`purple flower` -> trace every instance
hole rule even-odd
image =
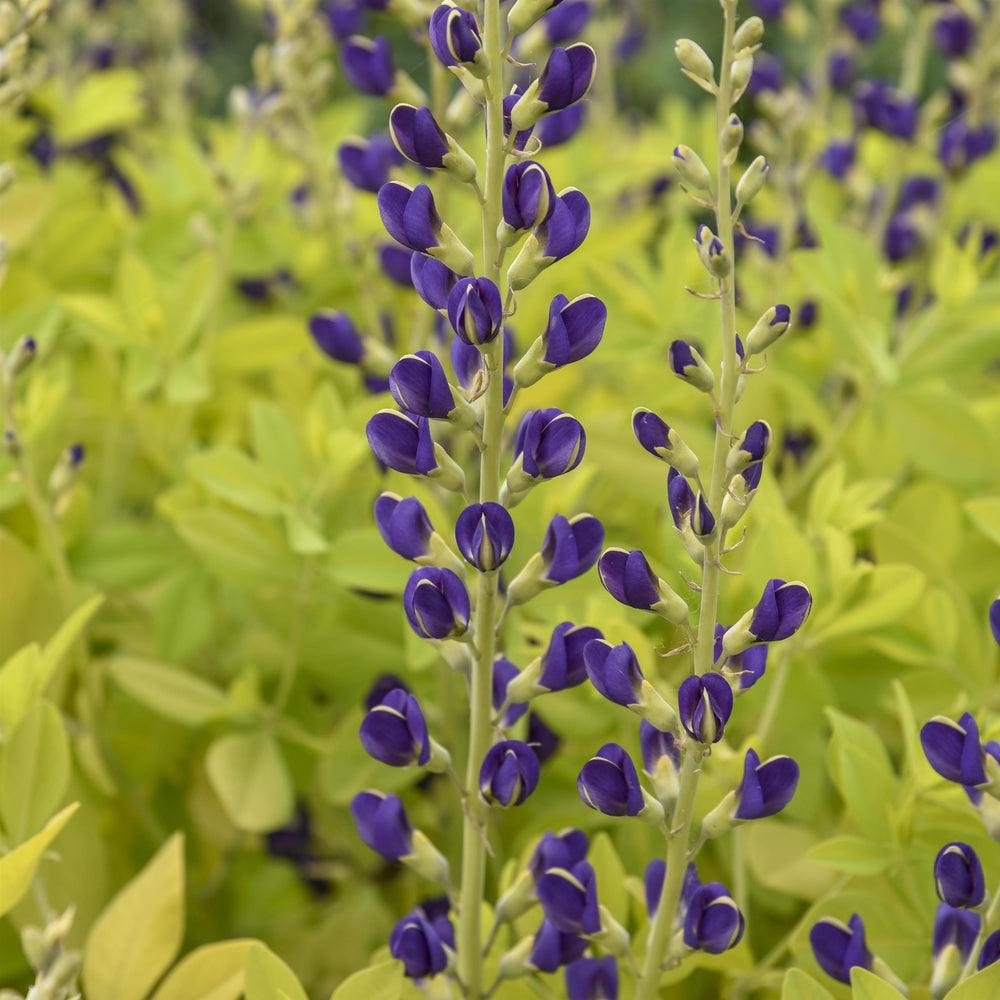
[[[515,87],[514,92],[505,97],[503,101],[504,133],[505,139],[509,139],[512,130],[511,113],[521,96],[521,92]],[[532,127],[517,132],[514,142],[513,148],[519,152],[523,151],[532,133]]]
[[[995,642],[1000,646],[1000,598],[997,598],[991,603],[988,614],[988,618],[992,635]]]
[[[514,541],[514,525],[510,514],[498,503],[488,502],[484,504],[475,503],[465,508],[458,517],[455,532],[458,549],[467,562],[482,572],[497,570],[507,560]]]
[[[378,460],[387,467],[407,474],[425,476],[437,480],[447,489],[460,488],[464,480],[462,471],[439,445],[435,444],[431,436],[427,417],[415,417],[393,410],[384,409],[377,412],[367,423],[366,432],[370,447]]]
[[[666,870],[666,862],[662,859],[654,859],[647,865],[644,876],[645,897],[650,918],[654,917],[659,907]],[[689,862],[686,868],[675,922],[675,926],[683,923],[692,898],[701,885],[694,862]]]
[[[568,188],[558,193],[552,213],[546,221],[536,229],[536,237],[543,248],[544,258],[561,259],[573,252],[583,243],[590,226],[590,206],[585,196],[575,188]]]
[[[560,931],[553,922],[545,918],[534,938],[532,951],[527,963],[532,968],[540,972],[553,973],[560,967],[579,958],[588,949],[588,941],[576,934]]]
[[[448,67],[463,66],[476,76],[485,77],[489,70],[489,62],[483,49],[481,33],[475,15],[446,1],[436,8],[430,18],[429,33],[432,48],[442,64]]]
[[[692,895],[684,923],[684,942],[688,947],[702,950],[710,954],[719,954],[735,946],[741,939],[745,924],[744,918],[725,886],[716,881],[700,886]]]
[[[553,868],[572,869],[576,864],[585,860],[589,845],[589,840],[586,834],[577,829],[569,828],[557,834],[546,832],[537,845],[528,866],[533,878],[536,882],[544,873]]]
[[[354,35],[347,40],[342,50],[342,66],[344,75],[350,85],[360,92],[375,96],[385,96],[393,87],[396,73],[388,40],[383,36],[377,36],[372,40],[359,35]]]
[[[410,689],[403,680],[393,673],[383,673],[376,678],[366,694],[364,701],[365,708],[369,710],[379,704],[393,690],[400,689],[408,693]]]
[[[394,767],[403,767],[428,764],[431,754],[430,741],[425,720],[417,699],[402,688],[388,693],[382,701],[368,712],[361,724],[360,731],[360,740],[367,753],[375,759]]]
[[[365,354],[364,343],[350,318],[343,313],[328,310],[313,315],[309,322],[309,330],[317,346],[327,355],[333,359],[348,364],[360,364]]]
[[[984,873],[978,856],[970,845],[960,842],[951,842],[942,847],[936,858],[934,866],[935,887],[939,898],[950,906],[961,908],[977,907],[984,900],[985,892]]]
[[[544,28],[549,46],[555,46],[579,36],[585,27],[590,16],[591,8],[588,0],[562,0],[541,18],[540,23]]]
[[[916,98],[905,95],[880,81],[864,81],[856,90],[854,101],[854,110],[856,119],[860,127],[871,127],[888,135],[910,141],[914,139],[917,127],[919,106]]]
[[[555,408],[547,408],[528,412],[520,423],[515,443],[515,465],[519,459],[523,475],[512,488],[512,492],[520,492],[541,480],[554,478],[574,470],[582,459],[585,450],[586,436],[583,427],[574,417]]]
[[[938,904],[935,917],[932,952],[936,961],[944,949],[950,946],[956,947],[963,963],[967,960],[977,940],[981,919],[980,915],[965,909],[955,908],[944,902]]]
[[[608,816],[638,816],[647,805],[634,764],[625,750],[617,744],[609,743],[601,747],[597,754],[582,767],[577,780],[577,786],[581,799],[590,807]]]
[[[605,551],[598,563],[598,571],[603,587],[620,603],[626,606],[659,614],[674,624],[681,624],[687,621],[688,607],[663,580],[656,576],[641,550],[626,551],[622,549],[612,548]]]
[[[375,136],[370,139],[351,139],[342,143],[338,149],[338,157],[342,173],[349,183],[360,190],[375,193],[388,181],[391,169],[403,163],[403,158],[387,136]]]
[[[432,351],[422,350],[403,357],[392,367],[389,378],[390,391],[401,408],[421,417],[447,420],[464,410],[474,423],[476,417],[467,403],[455,396],[440,361]]]
[[[537,125],[535,133],[543,148],[551,148],[567,142],[575,136],[584,123],[587,113],[587,105],[581,102],[545,116]]]
[[[585,648],[593,640],[603,638],[602,633],[595,627],[583,625],[575,625],[570,622],[563,622],[556,626],[552,633],[549,645],[541,660],[541,671],[537,684],[547,691],[562,690],[582,684],[587,678],[587,671],[585,661]]]
[[[598,908],[596,880],[593,867],[587,861],[581,861],[568,868],[550,868],[537,880],[536,891],[547,920],[558,930],[566,934],[587,935],[598,933],[601,926]]]
[[[668,351],[668,361],[671,371],[678,377],[702,392],[711,392],[714,387],[714,375],[697,350],[683,340],[674,340],[670,345]]]
[[[542,580],[556,584],[562,584],[587,572],[597,561],[604,538],[604,527],[598,519],[586,514],[578,515],[571,519],[556,514],[550,523],[546,533],[541,552],[541,560],[544,567]]]
[[[980,970],[1000,960],[1000,929],[989,935],[986,939],[982,947],[978,961],[977,969]]]
[[[531,711],[528,716],[527,735],[527,741],[537,755],[540,764],[543,764],[556,753],[561,743],[561,737],[550,727],[545,722],[537,712]]]
[[[668,463],[682,474],[694,477],[698,476],[698,459],[687,445],[681,439],[678,433],[656,414],[641,406],[633,412],[632,419],[633,434],[638,442],[646,451]]]
[[[438,929],[416,909],[398,922],[390,933],[389,946],[392,957],[403,962],[406,976],[417,979],[435,975],[446,970],[450,963],[448,951]]]
[[[840,9],[839,15],[842,23],[856,40],[862,44],[867,44],[875,40],[881,30],[881,22],[877,0],[856,0]]]
[[[566,966],[565,977],[568,1000],[618,1000],[618,976],[617,961],[613,955],[609,955],[602,959],[583,957]],[[581,5],[587,7],[585,0],[581,0]]]
[[[957,6],[949,5],[939,16],[934,27],[934,38],[938,47],[946,57],[955,58],[967,54],[976,38],[976,31],[969,17]]]
[[[404,558],[416,561],[431,555],[430,544],[433,528],[424,508],[416,497],[403,498],[394,493],[384,492],[375,500],[374,511],[375,521],[382,539],[391,550]]]
[[[470,615],[470,600],[464,585],[458,576],[450,570],[433,567],[424,567],[413,572],[408,580],[403,597],[405,611],[411,627],[420,637],[439,640],[457,638],[467,631]]]
[[[986,770],[987,764],[994,773],[1000,760],[1000,746],[991,740],[984,748],[980,742],[976,721],[970,713],[964,713],[958,723],[942,716],[934,717],[922,727],[920,735],[921,743],[928,761],[936,772],[947,780],[975,789],[984,788],[990,784],[991,779]]]
[[[347,0],[347,2],[337,2],[327,2],[321,5],[331,35],[338,40],[343,40],[357,33],[362,26],[363,5],[355,0]]]
[[[742,652],[725,658],[725,663],[721,671],[730,681],[735,693],[739,693],[753,686],[765,672],[768,649],[766,643],[750,647]],[[726,630],[722,623],[717,623],[715,629],[714,660],[716,666],[723,657],[723,637]]]
[[[977,159],[990,153],[997,145],[997,129],[991,122],[985,122],[978,127],[972,127],[965,114],[961,114],[942,127],[939,133],[938,158],[946,169],[953,173],[961,172]]]
[[[491,804],[506,808],[522,804],[537,786],[540,772],[539,760],[533,749],[523,742],[514,740],[506,740],[493,745],[488,751],[482,763],[479,778],[479,788],[484,799]]]
[[[885,231],[883,243],[883,250],[887,259],[893,264],[911,257],[921,249],[922,243],[922,234],[914,219],[907,213],[900,213],[894,215],[890,218]]]
[[[541,164],[530,160],[517,162],[508,168],[504,180],[502,201],[504,230],[502,242],[506,245],[513,243],[518,233],[532,229],[548,220],[553,213],[556,203],[556,195],[549,175]]]
[[[812,598],[808,589],[802,583],[772,579],[766,585],[758,604],[738,622],[724,633],[722,645],[723,654],[729,656],[742,652],[753,644],[773,642],[789,638],[801,627],[811,608]]]
[[[384,274],[395,283],[404,287],[413,287],[413,281],[411,275],[412,259],[416,256],[420,256],[425,260],[431,259],[421,255],[417,255],[408,249],[392,244],[383,244],[379,249],[379,255],[381,267]]]
[[[423,107],[419,108],[406,104],[399,104],[391,111],[389,121],[392,140],[397,150],[407,159],[427,169],[444,169],[446,157],[450,151],[446,135],[437,122],[429,108]]]
[[[828,77],[831,87],[835,90],[842,91],[847,90],[853,81],[855,70],[855,57],[853,52],[841,50],[837,50],[831,53],[828,62]]]
[[[413,829],[408,820],[401,800],[396,795],[388,795],[375,791],[363,791],[353,797],[350,808],[359,836],[368,847],[389,861],[398,862],[412,854]]]
[[[769,91],[780,91],[784,83],[784,72],[781,62],[772,55],[765,53],[757,53],[754,58],[752,73],[747,88],[747,93],[754,98],[761,93]]]
[[[592,83],[596,67],[595,51],[588,45],[579,43],[565,49],[557,47],[553,49],[539,78],[531,83],[511,112],[513,127],[519,130],[528,128],[546,114],[566,108],[582,99]]]
[[[850,969],[857,966],[870,971],[874,957],[866,946],[864,925],[859,915],[853,913],[847,925],[833,918],[823,918],[813,926],[810,932],[810,943],[817,962],[826,973],[838,981],[850,985]]]
[[[738,820],[751,820],[775,815],[785,807],[794,795],[799,777],[799,767],[792,758],[780,755],[773,757],[762,763],[754,750],[750,747],[746,752],[743,778],[735,793],[738,804],[733,817]]]
[[[492,691],[491,700],[493,711],[498,712],[507,701],[508,686],[518,676],[520,672],[515,664],[499,653],[494,659],[492,678]],[[509,706],[500,722],[501,728],[511,728],[528,710],[528,704],[515,702]]]
[[[448,297],[447,307],[449,320],[455,332],[464,342],[473,346],[482,346],[488,344],[499,334],[503,320],[503,309],[500,292],[496,285],[489,278],[462,278],[452,289]]]
[[[616,646],[602,638],[588,641],[584,648],[584,662],[587,675],[602,696],[616,704],[627,707],[641,703],[644,676],[632,648],[625,641]]]
[[[466,274],[473,272],[474,260],[472,254],[458,239],[452,230],[443,223],[437,211],[430,188],[422,183],[413,188],[399,182],[389,182],[379,190],[377,199],[380,215],[386,231],[400,244],[410,249],[428,254],[459,273]]]
[[[441,311],[447,308],[449,294],[459,279],[459,275],[438,260],[421,253],[413,253],[409,262],[409,270],[411,281],[420,298],[434,309]]]
[[[679,767],[679,750],[673,733],[661,731],[645,720],[641,721],[640,728],[640,743],[645,771],[652,776],[656,773],[660,760],[667,757],[676,771]]]
[[[717,673],[709,673],[702,676],[691,675],[682,682],[678,690],[678,709],[681,722],[686,732],[693,738],[705,744],[718,742],[723,736],[725,725],[731,716],[733,705],[733,693],[727,680]]]
[[[582,295],[571,301],[561,294],[553,299],[550,305],[548,323],[544,331],[514,369],[515,382],[522,387],[532,385],[549,372],[582,359],[592,353],[602,338],[607,318],[607,307],[598,297],[588,294]]]
[[[829,143],[819,156],[817,161],[820,167],[824,169],[836,180],[844,180],[849,170],[855,161],[856,149],[855,143],[850,140],[834,140]]]
[[[772,439],[772,434],[770,426],[766,421],[755,421],[745,431],[731,449],[727,457],[726,470],[732,475],[741,473],[751,465],[762,461],[770,450]]]

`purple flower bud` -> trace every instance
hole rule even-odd
[[[492,689],[491,700],[493,711],[497,713],[507,700],[507,692],[509,684],[518,676],[520,672],[515,664],[499,653],[494,659],[492,678]],[[501,728],[511,728],[528,710],[527,703],[515,703],[508,708],[500,722]]]
[[[431,555],[430,544],[433,528],[424,507],[416,497],[403,498],[394,493],[384,492],[375,500],[374,511],[375,521],[382,539],[391,550],[406,559],[415,561]]]
[[[553,49],[539,78],[532,83],[513,109],[511,115],[513,126],[519,130],[527,128],[536,122],[545,114],[566,108],[582,99],[592,83],[596,67],[595,51],[588,45],[579,43],[565,49],[557,47]]]
[[[971,48],[976,37],[976,33],[973,23],[963,11],[956,6],[950,5],[939,16],[934,27],[934,40],[941,51],[947,58],[955,58],[965,55]]]
[[[535,936],[532,951],[528,961],[530,966],[540,972],[554,973],[562,966],[580,957],[588,949],[588,940],[577,935],[561,931],[546,917]]]
[[[588,0],[562,0],[540,19],[540,23],[544,28],[549,46],[555,46],[578,37],[584,29],[590,16],[591,8]]]
[[[395,674],[389,673],[383,673],[377,677],[369,689],[364,700],[365,709],[369,710],[381,703],[385,696],[394,690],[399,689],[409,693],[409,689],[405,682]]]
[[[828,144],[817,159],[819,166],[824,169],[836,180],[844,180],[855,160],[856,148],[855,143],[850,140],[834,140]]]
[[[1000,960],[1000,929],[989,935],[986,939],[981,950],[978,961],[977,969],[981,970],[990,965]]]
[[[727,658],[721,672],[728,678],[736,694],[751,688],[765,673],[768,648],[766,644],[752,646],[740,653],[733,654]],[[721,623],[717,623],[715,629],[714,662],[717,666],[723,657],[723,639],[726,629]]]
[[[575,625],[570,622],[563,622],[556,626],[552,634],[548,648],[542,658],[542,670],[537,684],[549,691],[562,690],[582,684],[587,678],[587,671],[585,661],[585,648],[592,640],[604,638],[600,630],[591,626]]]
[[[362,26],[363,12],[363,6],[356,0],[347,0],[347,2],[337,2],[327,2],[321,5],[331,35],[338,40],[344,40],[358,32]]]
[[[514,92],[505,97],[503,101],[504,133],[505,139],[509,139],[512,130],[511,113],[521,96],[521,92],[515,88]],[[514,141],[513,148],[519,152],[523,151],[532,132],[532,127],[518,132]]]
[[[407,767],[415,764],[424,765],[430,760],[431,751],[429,737],[425,720],[417,699],[404,690],[398,689],[389,693],[380,704],[371,709],[362,721],[360,729],[360,740],[367,753],[375,759],[394,767]]]
[[[442,222],[438,214],[430,188],[422,183],[413,189],[399,182],[390,182],[380,189],[378,195],[378,205],[382,221],[388,233],[402,245],[412,250],[425,251],[439,246]]]
[[[919,107],[917,99],[903,94],[884,83],[879,81],[865,81],[857,88],[854,103],[855,117],[860,127],[871,127],[888,135],[912,142],[916,134]]]
[[[817,962],[826,973],[838,981],[850,985],[850,971],[854,966],[870,970],[874,957],[866,946],[864,925],[859,915],[853,913],[847,925],[833,918],[823,918],[813,926],[810,932],[810,943]]]
[[[408,820],[401,800],[396,795],[388,795],[375,791],[363,791],[354,796],[351,803],[351,811],[359,836],[368,847],[389,861],[398,862],[412,853],[413,830]]]
[[[432,48],[442,64],[448,67],[464,66],[477,76],[485,77],[490,66],[483,48],[481,34],[475,14],[446,2],[436,8],[430,18],[429,33]]]
[[[427,418],[419,416],[415,418],[397,411],[385,409],[376,413],[369,421],[366,427],[366,434],[371,448],[377,459],[388,468],[408,474],[429,476],[440,468],[438,457],[430,432]]]
[[[626,606],[659,614],[676,624],[687,621],[688,608],[663,580],[656,576],[641,550],[626,551],[622,549],[613,548],[607,550],[598,561],[598,571],[603,587],[618,601]]]
[[[878,9],[877,0],[857,0],[841,8],[839,14],[841,22],[856,41],[863,45],[873,42],[877,37],[881,28],[881,20]]]
[[[938,158],[948,171],[955,173],[961,172],[976,160],[987,155],[996,147],[998,134],[995,126],[988,121],[977,127],[971,127],[967,118],[964,114],[949,122],[941,128],[939,135]]]
[[[586,834],[577,829],[569,828],[557,834],[546,832],[536,847],[528,867],[536,883],[544,873],[553,868],[570,869],[577,864],[585,860],[589,845],[589,840]]]
[[[368,140],[362,139],[350,139],[341,144],[338,150],[338,157],[342,173],[349,183],[360,190],[377,194],[381,187],[388,182],[390,170],[404,162],[399,152],[386,136],[375,136]]]
[[[565,977],[568,1000],[618,1000],[618,974],[617,961],[613,955],[609,955],[602,959],[583,957],[566,966]],[[581,5],[587,7],[585,0],[581,0]]]
[[[537,755],[540,764],[543,764],[556,753],[561,743],[561,738],[552,728],[548,726],[537,712],[533,711],[528,714],[527,741]]]
[[[597,754],[583,766],[577,780],[578,791],[582,800],[590,807],[606,815],[615,816],[638,816],[647,805],[634,764],[625,750],[617,744],[609,743],[601,747]]]
[[[497,570],[508,559],[514,540],[514,524],[508,511],[498,503],[488,502],[484,504],[475,503],[465,508],[458,517],[455,532],[458,549],[467,562],[482,572]]]
[[[581,935],[596,934],[600,929],[596,879],[593,868],[587,861],[581,861],[569,868],[550,868],[537,880],[536,891],[547,920],[563,933]]]
[[[432,257],[419,253],[413,253],[410,262],[410,275],[413,286],[422,300],[439,311],[447,308],[449,294],[459,280],[459,276],[444,264]]]
[[[581,102],[545,116],[537,125],[535,133],[543,148],[551,148],[568,142],[577,134],[583,125],[586,118],[588,106]]]
[[[775,92],[780,91],[784,83],[784,70],[780,61],[771,54],[758,52],[754,58],[752,72],[746,91],[751,97],[756,98],[759,94],[770,91]]]
[[[952,842],[945,845],[937,855],[934,866],[935,887],[939,898],[950,906],[961,908],[975,907],[983,902],[985,894],[984,873],[978,856],[970,845],[960,842]]]
[[[970,713],[965,713],[957,723],[945,717],[936,716],[922,727],[920,737],[925,754],[932,768],[945,779],[976,789],[987,786],[990,782],[986,769],[987,756],[1000,762],[1000,747],[991,741],[984,749],[980,741],[978,727],[974,718]]]
[[[731,475],[741,473],[753,464],[761,462],[770,450],[772,439],[772,432],[769,424],[764,421],[755,421],[744,432],[738,441],[734,443],[727,457],[726,468]]]
[[[496,285],[489,278],[462,278],[452,289],[448,297],[447,307],[449,320],[456,334],[466,343],[475,346],[482,346],[491,342],[499,334],[503,320],[503,309],[500,292]]]
[[[398,922],[390,933],[389,946],[392,957],[403,962],[406,977],[417,979],[432,976],[444,971],[449,966],[449,957],[443,940],[436,927],[421,914],[415,910]]]
[[[392,244],[383,244],[379,249],[381,267],[386,276],[395,283],[404,287],[413,287],[413,281],[411,275],[412,260],[416,255],[425,260],[431,259],[421,255],[417,255],[408,249]]]
[[[883,249],[886,257],[890,262],[895,263],[911,257],[919,251],[922,245],[922,234],[915,221],[907,212],[891,216],[886,228],[883,243]]]
[[[309,322],[309,330],[317,346],[328,356],[334,360],[349,364],[360,364],[365,354],[364,344],[351,319],[343,313],[328,310],[313,315]]]
[[[550,258],[554,261],[564,258],[580,247],[588,232],[590,225],[590,205],[585,196],[575,188],[568,188],[558,193],[552,213],[546,222],[537,228],[535,232],[539,243],[543,248],[543,259]]]
[[[342,50],[342,66],[344,75],[350,85],[360,92],[375,96],[384,96],[392,89],[395,79],[395,68],[388,40],[383,36],[377,36],[372,40],[359,35],[354,35],[347,40]]]
[[[678,691],[678,710],[681,723],[688,734],[700,742],[706,744],[718,742],[723,736],[725,725],[731,716],[734,698],[729,683],[718,673],[709,673],[702,676],[691,675],[682,682]]]
[[[607,319],[607,307],[598,297],[589,294],[581,295],[570,302],[565,295],[559,294],[550,303],[548,323],[542,336],[545,352],[542,360],[546,364],[558,368],[582,359],[590,355],[601,340]]]
[[[407,617],[412,628],[420,637],[439,640],[455,638],[462,635],[467,631],[470,616],[470,600],[464,585],[458,576],[450,570],[433,567],[425,567],[412,572],[404,591],[403,600]]]
[[[528,412],[520,424],[515,443],[515,459],[520,458],[524,474],[533,481],[553,478],[574,470],[582,459],[586,444],[586,436],[583,427],[574,417],[555,408],[546,408]]]
[[[406,104],[400,104],[393,108],[389,118],[392,140],[399,152],[407,159],[427,169],[441,169],[445,167],[444,159],[450,151],[446,135],[437,122],[429,108],[423,107],[419,108]]]
[[[678,433],[656,414],[645,408],[640,407],[633,412],[632,419],[633,432],[640,445],[651,454],[661,459],[677,469],[683,475],[698,476],[698,459],[691,450],[681,439]]]
[[[915,175],[908,178],[901,184],[897,198],[896,207],[899,212],[905,211],[917,205],[929,205],[933,206],[940,200],[941,190],[939,181],[934,177],[923,175]]]
[[[714,387],[714,375],[697,350],[683,340],[675,340],[670,345],[668,352],[668,362],[672,371],[675,375],[703,392],[711,392]]]
[[[789,757],[781,755],[773,757],[762,763],[754,750],[750,747],[746,752],[743,778],[735,793],[738,805],[733,815],[736,820],[751,820],[775,815],[785,807],[794,795],[799,777],[799,768],[796,762]]]
[[[432,351],[420,350],[414,354],[403,356],[392,368],[389,378],[390,391],[401,408],[421,417],[448,419],[459,407],[440,361]]]
[[[479,788],[484,799],[491,804],[505,808],[522,804],[537,786],[540,773],[539,760],[533,749],[523,742],[514,740],[506,740],[493,745],[484,757],[479,776]]]
[[[658,762],[664,757],[669,757],[675,769],[679,768],[680,761],[678,748],[673,733],[661,731],[645,720],[641,720],[640,729],[640,743],[645,771],[651,775],[656,773]]]
[[[689,526],[695,500],[695,495],[687,481],[678,471],[672,468],[668,474],[668,505],[676,528],[681,532]]]
[[[512,231],[509,235],[505,233],[505,244],[510,245],[516,238],[514,234],[532,229],[548,220],[553,213],[556,203],[556,195],[549,175],[541,164],[527,159],[512,165],[505,174],[502,201],[504,223]]]
[[[835,50],[829,57],[827,66],[830,85],[833,90],[844,91],[848,89],[853,81],[856,67],[855,57],[853,52],[841,50]]]
[[[963,963],[967,961],[977,940],[982,916],[966,909],[955,908],[943,902],[938,905],[935,916],[932,952],[935,960],[947,946],[956,946]]]
[[[745,925],[744,917],[724,885],[716,881],[701,886],[693,893],[684,922],[684,942],[688,947],[702,950],[710,954],[720,954],[736,945],[742,937]]]
[[[801,627],[812,606],[812,598],[808,589],[801,583],[788,583],[779,579],[772,579],[766,585],[747,630],[753,637],[753,642],[772,642],[789,638]]]
[[[716,520],[708,505],[703,493],[699,492],[691,512],[690,523],[691,529],[696,538],[707,546],[714,539],[716,531]]]
[[[991,603],[988,614],[988,618],[992,635],[995,642],[1000,646],[1000,598],[997,598]]]
[[[627,707],[641,703],[642,698],[641,690],[644,677],[632,648],[625,641],[616,646],[601,638],[595,638],[584,645],[584,662],[587,675],[602,696],[616,704]]]
[[[652,920],[659,907],[666,870],[666,862],[662,859],[654,859],[647,865],[644,875],[644,884],[647,909]],[[686,867],[675,925],[683,923],[692,898],[701,885],[694,862],[690,862]]]
[[[542,579],[555,584],[565,583],[587,572],[597,561],[604,538],[604,527],[597,518],[585,514],[569,519],[557,514],[553,518],[548,527],[541,551],[542,562],[545,567]]]

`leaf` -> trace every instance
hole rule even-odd
[[[944,1000],[984,1000],[997,997],[1000,993],[1000,963],[995,962],[970,977],[956,986],[946,994]]]
[[[223,330],[212,340],[211,360],[214,367],[227,373],[244,373],[260,369],[272,372],[291,364],[299,367],[303,353],[313,354],[305,322],[298,316],[272,314],[239,321]]]
[[[230,503],[247,511],[267,517],[274,516],[281,512],[283,504],[278,494],[274,478],[261,466],[239,450],[223,445],[208,450],[190,458],[187,463],[187,471],[212,493]]]
[[[815,623],[812,630],[813,642],[826,642],[855,633],[881,629],[899,618],[919,600],[926,582],[923,574],[912,566],[904,564],[874,566],[852,605],[845,610],[834,606]]]
[[[300,438],[295,427],[284,410],[269,402],[257,401],[251,405],[250,414],[254,450],[260,462],[288,483],[294,485],[302,482],[306,475],[306,458]]]
[[[9,912],[20,900],[28,890],[44,853],[52,842],[61,831],[80,804],[74,803],[65,808],[48,822],[43,830],[0,859],[0,917]]]
[[[145,867],[123,887],[97,918],[86,941],[82,973],[84,992],[89,1000],[142,1000],[177,956],[183,939],[185,878],[182,833],[174,833]]]
[[[845,835],[831,838],[818,844],[809,850],[808,855],[811,860],[837,870],[857,875],[873,875],[885,869],[893,859],[893,852],[887,847],[861,837]]]
[[[855,966],[851,970],[852,1000],[900,1000],[902,994],[891,984],[859,966]]]
[[[41,653],[37,643],[32,643],[13,654],[0,668],[0,722],[11,728],[16,727],[24,716],[29,706],[40,694],[43,686],[41,682]]]
[[[792,968],[787,971],[782,989],[781,1000],[833,1000],[833,995],[814,979],[802,970],[796,968]]]
[[[72,647],[105,600],[103,593],[90,598],[73,611],[46,644],[42,653],[39,665],[42,691],[43,690]]]
[[[356,972],[347,978],[333,993],[330,1000],[400,1000],[404,985],[404,964],[397,960],[391,960]]]
[[[375,528],[351,529],[334,540],[326,566],[330,576],[338,583],[346,587],[377,593],[394,594],[403,592],[409,571],[408,565],[383,544]]]
[[[602,831],[594,837],[587,858],[593,866],[597,880],[600,902],[605,905],[618,922],[624,924],[628,923],[628,897],[625,885],[626,871],[611,839],[607,833]]]
[[[243,994],[246,959],[250,947],[257,943],[251,939],[239,939],[209,944],[198,948],[189,954],[171,970],[153,996],[152,1000],[237,1000]]]
[[[18,844],[41,829],[59,805],[65,795],[70,775],[70,756],[69,743],[59,712],[50,701],[37,701],[24,717],[3,749],[0,758],[0,812],[7,835],[12,843]]]
[[[979,531],[995,544],[1000,545],[1000,497],[984,497],[967,500],[963,506],[965,511],[969,518]]]
[[[137,70],[129,68],[114,68],[86,76],[80,84],[72,90],[72,96],[57,112],[53,125],[55,138],[62,144],[73,145],[96,136],[128,127],[141,121],[144,113],[142,77]]]
[[[110,675],[131,697],[157,714],[184,725],[200,726],[212,719],[227,713],[230,705],[227,696],[216,687],[179,667],[130,656],[119,656],[109,661],[107,668]]]
[[[306,993],[293,972],[281,959],[263,945],[254,943],[248,949],[245,971],[245,1000],[275,1000],[279,993],[283,993],[290,1000],[308,1000]]]
[[[153,622],[158,652],[162,658],[169,661],[184,660],[192,655],[211,634],[213,623],[213,608],[208,575],[202,570],[195,568],[181,571],[167,580],[156,604],[153,614]]]
[[[237,828],[256,833],[264,833],[281,827],[290,819],[294,810],[294,792],[286,763],[273,737],[263,729],[250,732],[229,734],[214,741],[206,753],[206,768],[210,782],[228,817]]]

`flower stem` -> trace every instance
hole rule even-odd
[[[983,942],[988,935],[996,926],[997,919],[1000,914],[1000,887],[998,887],[996,894],[990,904],[986,914],[982,917],[978,934],[974,945],[970,952],[960,975],[959,982],[968,978],[976,969],[976,965]]]
[[[476,605],[472,625],[477,652],[470,674],[470,706],[469,751],[465,784],[470,794],[464,820],[459,923],[457,930],[457,972],[468,999],[477,1000],[482,996],[481,914],[485,880],[486,842],[481,833],[486,817],[483,803],[477,793],[479,768],[493,740],[491,695],[493,661],[495,657],[498,574],[494,571],[479,574]],[[484,0],[481,9],[483,44],[490,61],[486,108],[486,174],[482,197],[482,260],[485,276],[493,280],[503,295],[497,229],[501,214],[503,172],[505,161],[503,127],[503,40],[501,36],[500,0]],[[480,455],[480,503],[500,500],[500,465],[505,417],[503,406],[503,331],[482,352],[488,381],[485,396],[482,449]]]

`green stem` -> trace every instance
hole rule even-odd
[[[457,973],[467,998],[478,1000],[483,994],[482,937],[481,916],[485,882],[486,852],[484,804],[477,793],[480,765],[494,738],[491,723],[492,670],[496,644],[498,573],[480,573],[472,629],[477,652],[470,674],[470,707],[469,750],[465,785],[470,794],[464,816],[460,908],[457,935]],[[502,104],[503,92],[503,39],[501,35],[500,0],[484,0],[481,9],[484,48],[490,60],[486,114],[487,149],[482,212],[482,264],[486,274],[503,293],[497,230],[501,215],[503,175],[505,163]],[[482,449],[480,455],[480,503],[499,501],[500,490],[500,465],[505,417],[503,409],[503,337],[501,333],[482,351],[488,381],[485,396]]]
[[[982,944],[986,937],[996,925],[997,918],[1000,914],[1000,886],[997,891],[986,913],[981,920],[979,932],[974,946],[971,950],[963,968],[959,981],[963,981],[973,973],[978,959]]]

